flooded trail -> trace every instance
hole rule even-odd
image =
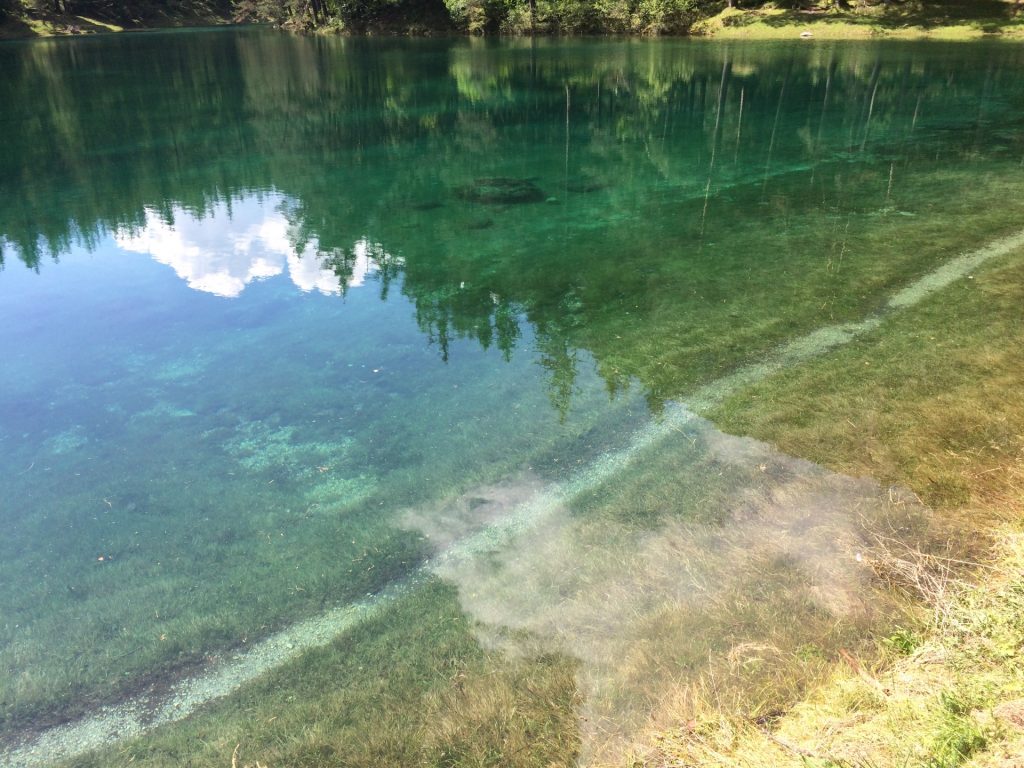
[[[511,479],[504,486],[476,489],[467,495],[482,499],[484,510],[475,521],[458,520],[447,533],[431,527],[431,536],[445,547],[416,573],[372,596],[303,621],[176,683],[161,697],[140,696],[33,736],[0,752],[0,762],[11,768],[38,768],[134,737],[182,719],[309,650],[329,643],[338,635],[379,612],[404,593],[437,576],[458,585],[464,609],[484,625],[516,627],[549,637],[584,661],[590,723],[618,722],[621,729],[640,727],[642,719],[627,717],[629,692],[606,696],[639,615],[686,602],[694,591],[706,591],[729,566],[729,552],[749,554],[755,548],[788,557],[811,576],[807,586],[816,598],[837,612],[855,609],[856,591],[866,577],[866,565],[851,556],[849,525],[867,509],[916,503],[871,481],[841,477],[752,440],[723,435],[696,414],[739,388],[841,346],[880,326],[888,315],[912,307],[957,280],[966,279],[990,261],[1024,248],[1024,229],[948,261],[893,294],[880,312],[858,322],[825,327],[785,344],[764,361],[742,369],[695,392],[688,406],[674,404],[631,436],[626,445],[599,458],[563,482],[545,485],[534,478]],[[727,532],[710,533],[675,524],[618,545],[619,568],[567,574],[550,548],[566,557],[588,545],[586,527],[566,512],[574,498],[607,483],[654,450],[687,450],[686,446],[749,474],[749,483],[731,493],[726,511],[736,522]],[[687,554],[702,549],[722,553],[714,565],[687,562]],[[437,516],[409,514],[405,522],[411,529],[425,530]],[[595,599],[598,594],[614,594],[625,613],[604,613],[605,600]],[[590,564],[609,560],[606,552]]]

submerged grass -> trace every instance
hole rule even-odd
[[[928,630],[915,604],[944,598],[958,562],[974,556],[959,546],[946,547],[956,532],[921,512],[841,517],[847,527],[823,525],[780,490],[800,472],[738,444],[709,449],[708,435],[699,429],[658,445],[611,482],[577,497],[564,518],[474,569],[441,574],[459,586],[459,649],[450,658],[476,658],[465,678],[444,678],[445,656],[421,647],[440,640],[414,624],[445,613],[454,598],[429,589],[406,598],[422,612],[408,615],[398,607],[374,624],[377,634],[355,630],[337,641],[365,662],[339,676],[330,650],[312,652],[196,716],[120,748],[106,750],[74,765],[178,764],[187,756],[194,766],[223,765],[237,744],[242,765],[486,764],[615,763],[631,751],[639,761],[649,756],[641,734],[671,732],[663,749],[689,749],[674,742],[714,727],[768,729],[849,656],[863,671]],[[749,433],[845,473],[907,484],[932,506],[985,511],[1013,501],[1014,478],[998,477],[1007,456],[1019,450],[1020,408],[1003,397],[1019,369],[1019,322],[1021,268],[1016,254],[888,320],[848,348],[743,390],[709,414],[729,431]],[[295,436],[272,431],[270,439],[232,444],[260,472],[273,472],[277,455]],[[429,681],[422,694],[399,697],[409,686],[389,687],[396,655],[405,653],[413,676]],[[972,732],[951,714],[949,744],[972,744]],[[762,474],[767,495],[733,502],[731,488],[755,488]],[[368,685],[375,681],[363,698],[346,698],[339,692]],[[313,439],[297,443],[314,460],[320,455]],[[810,538],[800,538],[799,530],[821,526]],[[878,629],[898,623],[905,629],[895,634]]]
[[[575,661],[561,655],[543,654],[508,660],[479,646],[471,621],[461,610],[454,590],[433,582],[399,599],[377,617],[350,630],[333,642],[277,670],[230,699],[215,703],[183,725],[165,728],[152,737],[73,761],[78,768],[140,764],[152,766],[227,766],[234,759],[241,766],[406,765],[443,766],[466,765],[572,765],[578,746]]]
[[[1024,328],[1020,314],[1024,265],[1019,251],[981,273],[959,281],[917,307],[887,320],[884,326],[826,357],[753,385],[731,396],[706,415],[728,432],[755,436],[842,473],[905,484],[936,508],[968,507],[972,515],[990,515],[1020,505],[1019,466],[1024,448],[1024,401],[1012,395],[1019,390],[1024,361]]]
[[[77,765],[320,765],[537,765],[616,762],[631,749],[646,755],[635,735],[687,724],[668,746],[719,728],[769,729],[844,657],[874,660],[928,643],[926,623],[915,606],[924,600],[945,604],[967,552],[946,542],[957,534],[897,494],[892,506],[865,492],[847,509],[793,481],[809,469],[733,442],[715,455],[702,432],[662,442],[619,476],[573,500],[549,525],[468,569],[444,573],[460,590],[434,585],[405,596],[380,617],[181,723],[73,763]],[[335,363],[329,385],[293,360],[265,361],[231,333],[225,369],[248,388],[276,393],[231,414],[232,393],[187,364],[169,381],[201,379],[193,391],[167,384],[173,402],[132,433],[141,454],[158,425],[166,440],[156,469],[97,499],[96,488],[41,491],[29,475],[21,492],[68,526],[37,529],[5,543],[4,564],[29,591],[11,598],[24,615],[45,620],[6,628],[3,667],[20,672],[0,685],[5,726],[42,721],[129,691],[140,671],[167,672],[397,578],[425,557],[424,531],[391,531],[402,507],[426,504],[418,518],[436,522],[432,501],[470,519],[491,514],[476,490],[528,460],[545,479],[600,452],[617,430],[572,423],[554,438],[525,419],[547,409],[535,396],[527,403],[515,378],[483,382],[500,393],[485,403],[463,394],[456,424],[432,413],[433,398],[413,398],[415,374],[375,379],[383,421],[353,415],[337,392],[369,390],[321,346],[293,344],[311,358]],[[788,337],[872,313],[891,291],[966,247],[1014,226],[1018,139],[1011,133],[992,160],[949,171],[935,139],[936,161],[891,162],[867,140],[872,112],[866,101],[866,123],[807,174],[804,153],[788,172],[715,188],[716,196],[646,201],[638,221],[682,219],[638,248],[627,228],[615,258],[589,265],[579,299],[557,306],[553,318],[575,329],[563,347],[592,349],[610,385],[639,380],[655,405],[736,368]],[[850,348],[743,390],[710,414],[717,423],[844,472],[909,485],[930,505],[980,516],[1013,509],[1020,478],[1003,471],[1020,449],[1020,406],[1005,395],[1019,385],[1021,270],[1009,260],[886,322]],[[980,747],[965,712],[972,701],[953,690],[944,704],[943,726],[925,734],[936,761]],[[557,289],[572,282],[541,259],[533,265],[509,239],[496,244],[516,280],[533,268]],[[104,456],[94,428],[55,432],[49,450],[76,449],[88,461]],[[212,436],[225,450],[196,452],[196,435],[172,425],[194,409],[214,414]],[[877,700],[873,661],[860,661],[851,704]],[[345,418],[367,439],[328,443]],[[276,412],[314,414],[318,426],[281,424]],[[125,403],[160,376],[125,381]],[[224,478],[241,469],[252,474],[247,490]],[[344,472],[359,466],[389,471],[384,479]],[[682,240],[692,245],[685,258],[661,259]],[[143,549],[132,537],[142,529],[159,548]],[[173,513],[189,509],[196,514],[172,528]],[[438,391],[465,382],[439,374]],[[909,104],[904,116],[912,134],[918,113]],[[32,542],[57,539],[37,558]],[[566,400],[582,387],[569,376]],[[521,442],[481,439],[489,431]],[[267,429],[236,429],[258,419]],[[84,466],[62,465],[68,478]],[[528,309],[543,317],[539,298]]]
[[[872,562],[883,584],[912,593],[931,609],[925,618],[910,613],[905,625],[880,638],[861,655],[846,650],[827,664],[818,683],[800,703],[768,721],[746,716],[741,706],[722,706],[711,682],[703,681],[685,714],[659,737],[659,747],[649,761],[722,766],[789,765],[851,766],[906,765],[1011,765],[1024,744],[1021,732],[1024,685],[1019,650],[1024,640],[1024,562],[1019,517],[1024,507],[1024,402],[1011,395],[1019,390],[1024,334],[1019,309],[1024,298],[1022,253],[1016,252],[888,321],[846,348],[737,392],[709,414],[728,429],[756,435],[849,474],[869,475],[908,485],[947,518],[965,520],[977,542],[972,558],[983,561],[969,582],[962,555],[943,560],[888,536],[878,539],[887,555]],[[977,545],[996,539],[994,555]]]
[[[663,763],[742,765],[957,765],[1014,748],[1012,727],[1022,684],[1015,653],[1023,641],[1021,616],[1024,572],[1019,536],[1006,533],[997,577],[981,588],[966,586],[964,562],[983,556],[978,522],[1020,511],[1022,408],[1006,398],[1019,369],[1023,267],[1017,251],[887,320],[853,344],[728,397],[711,415],[732,429],[756,434],[852,475],[872,475],[909,486],[941,512],[936,516],[902,496],[872,507],[854,493],[849,510],[800,501],[808,491],[806,470],[755,443],[700,430],[678,434],[638,457],[613,483],[587,491],[544,526],[467,568],[441,571],[449,586],[428,585],[400,599],[384,614],[193,716],[141,739],[74,761],[75,766],[225,764],[234,752],[241,765],[537,765]],[[728,488],[758,489],[758,475],[766,478],[760,489],[730,502]],[[695,467],[710,483],[677,481]],[[731,507],[727,526],[719,514],[698,514]],[[856,426],[866,414],[875,414],[867,431]],[[917,454],[925,465],[897,460]],[[975,531],[967,541],[960,520]]]
[[[594,352],[608,381],[640,379],[653,405],[665,399],[685,398],[695,385],[709,383],[769,354],[780,343],[825,325],[860,321],[884,305],[895,286],[907,284],[982,240],[988,241],[1013,231],[999,202],[1009,194],[1011,185],[1004,160],[968,170],[937,167],[932,160],[896,164],[872,162],[866,167],[850,164],[860,156],[854,152],[809,169],[794,170],[773,179],[769,198],[755,180],[724,189],[707,206],[706,232],[689,232],[692,241],[686,253],[668,261],[658,249],[637,254],[630,274],[613,276],[620,284],[631,280],[628,306],[612,300],[597,308],[574,336],[576,342]],[[669,210],[692,224],[701,219],[702,202],[689,200],[652,207],[642,215],[661,221]],[[666,239],[661,249],[679,248],[678,242]],[[894,189],[886,193],[891,178],[896,178]],[[963,190],[953,197],[948,189]]]
[[[660,727],[692,697],[692,687],[711,679],[720,704],[740,707],[753,719],[772,720],[828,668],[827,660],[839,648],[863,649],[878,621],[906,608],[892,592],[865,597],[881,534],[898,530],[907,538],[934,535],[927,512],[869,482],[833,476],[753,441],[731,438],[695,421],[692,430],[674,433],[637,454],[625,470],[548,515],[537,527],[517,531],[478,557],[442,563],[437,572],[449,586],[420,587],[324,650],[312,651],[186,721],[170,725],[124,747],[107,749],[74,765],[168,764],[187,755],[193,766],[218,765],[218,752],[202,745],[212,739],[222,754],[234,743],[251,745],[242,754],[265,765],[350,764],[482,765],[615,764],[636,748],[638,734]],[[388,690],[372,698],[342,696],[363,685],[333,671],[341,647],[354,657],[349,667]],[[248,729],[278,722],[292,737],[272,744]],[[404,679],[408,666],[430,681],[425,700]],[[433,628],[439,620],[461,639],[447,651],[433,646],[449,642]],[[623,514],[623,490],[644,498],[636,513]],[[356,739],[345,730],[350,722],[364,734]],[[310,744],[305,733],[319,734],[320,744]],[[676,482],[690,473],[703,480]]]
[[[396,519],[410,509],[431,510],[446,500],[490,494],[487,484],[532,459],[539,469],[549,466],[545,456],[568,458],[597,441],[614,439],[608,431],[579,416],[552,430],[543,410],[527,437],[531,451],[512,450],[512,443],[481,448],[474,421],[441,435],[408,406],[389,405],[388,441],[382,441],[379,422],[367,440],[349,411],[325,395],[307,387],[301,394],[306,407],[318,409],[321,418],[285,424],[275,412],[243,418],[229,412],[204,422],[205,431],[196,436],[195,417],[170,407],[147,408],[125,396],[118,404],[128,410],[113,450],[104,430],[94,423],[58,434],[21,465],[31,469],[11,481],[14,497],[29,500],[3,544],[5,577],[27,588],[6,594],[0,663],[9,673],[0,677],[0,733],[44,728],[125,696],[154,690],[290,623],[375,592],[414,570],[435,548],[421,533],[395,528]],[[162,385],[155,388],[144,371],[119,383],[204,410],[204,397]],[[43,472],[76,479],[62,486],[37,487]],[[154,457],[152,470],[130,463],[136,451]],[[421,457],[429,455],[433,484],[423,487]],[[495,410],[493,418],[479,420],[498,430],[494,418],[525,419]],[[353,467],[376,467],[381,477],[362,476]],[[83,480],[103,470],[100,491]],[[263,408],[259,399],[248,398],[249,408]],[[43,551],[27,543],[48,541]],[[348,430],[334,426],[341,415]]]

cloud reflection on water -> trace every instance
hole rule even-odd
[[[318,240],[299,241],[283,211],[283,197],[275,195],[217,202],[200,214],[175,205],[170,217],[154,209],[147,209],[142,228],[122,228],[115,233],[114,242],[124,251],[149,255],[157,262],[171,267],[190,288],[223,297],[238,297],[251,282],[285,274],[303,292],[318,292],[325,295],[339,295],[345,289],[360,286],[378,270],[375,255],[382,248],[363,237],[352,245],[351,273],[344,279],[326,264],[333,253],[321,251]]]

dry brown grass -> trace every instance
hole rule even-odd
[[[921,643],[887,664],[868,666],[851,657],[835,667],[823,682],[794,708],[772,723],[726,715],[706,690],[696,700],[700,712],[683,726],[664,733],[650,765],[754,766],[801,766],[813,759],[812,765],[855,766],[924,765],[930,766],[1003,765],[1007,755],[1019,754],[1023,734],[1015,719],[1021,711],[1022,663],[1014,651],[1024,639],[1024,534],[1003,530],[997,550],[998,573],[978,585],[961,582],[949,588],[937,604],[930,634]]]

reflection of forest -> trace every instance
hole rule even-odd
[[[1017,75],[1023,54],[1013,48],[932,49],[880,45],[739,47],[682,42],[388,41],[310,38],[249,31],[40,43],[0,49],[6,145],[0,157],[0,260],[15,255],[33,270],[77,244],[90,248],[111,233],[144,231],[155,219],[170,225],[183,210],[199,218],[247,197],[282,198],[295,257],[318,259],[345,286],[361,258],[352,245],[371,239],[396,257],[377,267],[384,291],[399,271],[423,329],[446,356],[451,337],[473,337],[511,353],[524,317],[533,327],[541,361],[552,372],[555,398],[564,403],[573,391],[574,349],[590,349],[612,390],[639,376],[654,402],[725,371],[762,347],[822,321],[855,316],[876,300],[887,279],[922,269],[913,252],[891,257],[892,275],[878,275],[854,257],[901,233],[891,221],[865,217],[890,205],[893,186],[940,199],[928,175],[950,167],[998,169],[1003,158],[1021,156],[1024,135],[1010,124],[1024,97]],[[476,177],[527,178],[551,198],[546,202],[496,207],[462,200],[453,192]],[[841,281],[825,259],[848,258]],[[652,345],[670,333],[673,344],[652,354]]]

